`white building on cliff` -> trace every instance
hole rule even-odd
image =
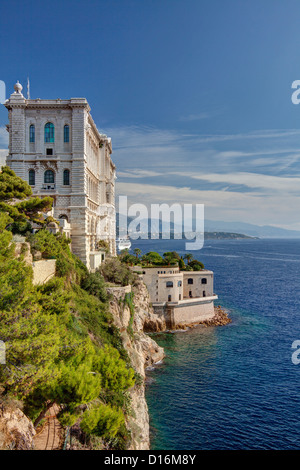
[[[5,103],[9,116],[9,153],[6,163],[20,177],[30,184],[33,194],[40,197],[51,196],[55,202],[53,216],[69,227],[72,251],[85,263],[88,268],[94,270],[101,262],[101,255],[96,249],[97,241],[102,240],[107,241],[111,255],[116,255],[115,212],[115,166],[111,159],[112,148],[111,139],[99,132],[91,116],[89,104],[85,98],[58,99],[54,100],[27,99],[23,96],[21,83],[14,86],[15,91]]]
[[[213,319],[215,315],[214,302],[219,298],[214,292],[214,285],[213,272],[205,269],[198,271],[181,271],[178,266],[156,266],[154,267],[136,266],[132,269],[138,272],[140,277],[146,285],[148,290],[154,313],[165,317],[166,323],[169,328],[175,328],[179,325],[193,324]]]

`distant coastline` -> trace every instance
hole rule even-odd
[[[204,238],[207,239],[257,239],[260,237],[256,237],[238,233],[224,232],[205,232],[204,234]]]
[[[251,236],[239,233],[229,232],[220,232],[214,231],[216,232],[204,232],[204,239],[208,240],[209,239],[232,239],[236,240],[243,239],[259,239],[259,237]],[[171,231],[170,233],[166,234],[162,233],[158,233],[154,234],[148,233],[146,238],[144,239],[151,239],[155,240],[166,239],[178,239],[178,237],[176,233],[174,237],[174,232]],[[189,240],[191,240],[183,233],[181,237],[179,238]],[[141,232],[141,238],[143,238],[143,234]],[[129,236],[130,238],[130,234],[129,232]]]

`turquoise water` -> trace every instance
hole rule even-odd
[[[163,363],[148,373],[148,383],[146,395],[149,408],[151,429],[151,448],[155,450],[300,449],[299,413],[300,409],[300,366],[292,363],[292,342],[300,338],[300,240],[266,240],[222,240],[207,241],[203,249],[192,254],[215,272],[215,291],[219,296],[217,303],[228,309],[232,323],[221,327],[197,328],[184,332],[154,335],[154,339],[165,348],[166,358]],[[132,248],[139,247],[143,252],[154,250],[161,253],[172,250],[184,253],[184,240],[143,241],[134,241]]]

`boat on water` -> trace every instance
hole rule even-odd
[[[116,240],[117,247],[119,251],[125,250],[126,249],[130,249],[131,245],[129,238],[120,238]]]

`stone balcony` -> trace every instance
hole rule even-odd
[[[51,191],[55,190],[56,188],[56,187],[55,183],[43,183],[42,186],[42,190]]]
[[[214,294],[213,295],[204,297],[195,297],[189,298],[191,297],[183,298],[182,300],[174,301],[162,301],[152,302],[153,305],[158,306],[166,306],[164,305],[173,306],[179,306],[188,305],[199,304],[214,301],[218,299],[218,295]]]

